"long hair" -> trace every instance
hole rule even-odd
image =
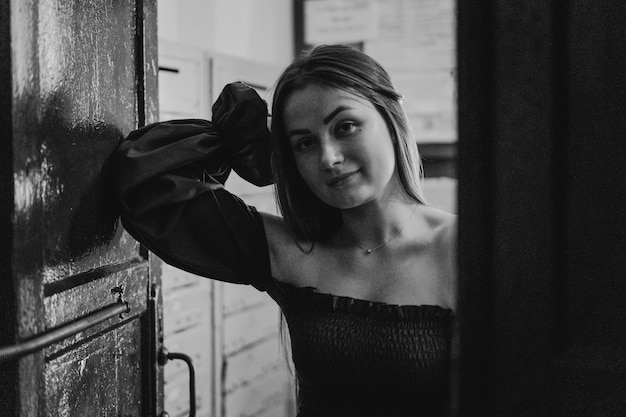
[[[421,187],[422,173],[422,166],[416,143],[406,114],[401,104],[402,96],[395,89],[387,72],[378,62],[366,54],[352,47],[340,45],[323,45],[315,48],[299,57],[285,69],[274,87],[271,116],[271,127],[273,142],[273,165],[276,177],[276,189],[279,207],[285,220],[297,238],[311,242],[327,240],[341,225],[341,217],[339,209],[326,204],[315,195],[306,184],[298,171],[285,129],[283,115],[286,101],[292,93],[313,84],[342,90],[366,99],[374,106],[384,119],[394,145],[396,163],[396,167],[401,185],[409,197],[422,204],[424,200]]]

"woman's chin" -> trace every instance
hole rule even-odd
[[[330,198],[326,200],[326,203],[338,209],[343,210],[347,210],[356,208],[366,204],[369,200],[363,196],[357,195],[348,195],[338,198]]]

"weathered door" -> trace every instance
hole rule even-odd
[[[458,385],[461,416],[526,417],[560,416],[619,417],[626,415],[626,186],[626,112],[625,108],[626,86],[626,3],[621,0],[534,0],[514,2],[491,0],[478,2],[458,1],[459,153],[459,224],[461,360]]]
[[[156,416],[161,414],[160,373],[155,359],[158,334],[158,283],[149,274],[147,255],[123,230],[118,222],[111,155],[118,142],[131,130],[156,118],[156,3],[152,0],[1,0],[0,7],[0,218],[0,358],[5,355],[0,364],[0,415],[28,417],[77,416]],[[24,342],[39,341],[42,334],[51,339],[33,352],[7,356],[7,347],[20,349]],[[77,333],[70,331],[61,339],[50,337],[70,326],[81,327]]]

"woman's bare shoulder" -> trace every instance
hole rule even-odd
[[[422,208],[423,217],[429,227],[439,239],[441,239],[451,244],[456,244],[457,222],[457,217],[456,215],[434,207],[425,205]]]
[[[441,210],[431,206],[426,206],[422,208],[423,217],[431,235],[430,246],[430,253],[437,268],[437,275],[447,304],[454,310],[456,309],[457,297],[457,230],[457,215]]]
[[[281,252],[287,247],[291,246],[294,242],[293,234],[290,231],[289,227],[283,218],[276,215],[265,213],[260,213],[266,233],[267,242],[271,253],[273,254]]]
[[[281,235],[285,234],[287,231],[287,226],[283,218],[279,216],[263,212],[260,212],[261,217],[267,234],[272,235],[276,234]]]
[[[261,213],[266,233],[266,236],[270,254],[270,260],[273,277],[281,281],[287,281],[292,282],[297,278],[294,274],[293,267],[297,265],[303,266],[304,256],[308,253],[302,249],[310,246],[305,243],[297,241],[290,228],[282,217],[265,213]]]
[[[425,209],[425,213],[424,217],[429,225],[433,238],[432,242],[434,251],[438,254],[442,263],[447,264],[451,271],[454,271],[457,255],[457,215],[441,210],[428,205]]]

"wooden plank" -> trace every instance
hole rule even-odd
[[[269,408],[276,409],[276,404],[281,403],[285,405],[289,399],[289,393],[287,384],[288,378],[287,369],[280,367],[278,368],[270,369],[257,380],[251,381],[247,384],[226,395],[224,399],[224,417],[252,417],[262,413]],[[284,414],[277,414],[276,417],[287,417],[287,407],[285,406],[282,410]]]
[[[181,288],[170,294],[164,299],[163,310],[163,330],[166,337],[185,330],[202,326],[208,327],[211,320],[211,312],[209,308],[211,300],[211,291],[210,286],[198,285]],[[167,275],[162,278],[167,279]],[[207,281],[199,283],[203,284]]]
[[[263,379],[265,374],[281,369],[287,370],[287,359],[282,348],[276,339],[270,339],[259,343],[248,349],[231,356],[227,358],[227,371],[223,381],[223,389],[226,396],[245,386],[254,381]]]
[[[248,346],[270,338],[278,339],[279,323],[279,309],[273,301],[269,300],[266,304],[226,317],[223,322],[223,354],[226,356],[232,355]]]
[[[245,285],[240,285],[227,283],[223,285],[222,313],[224,317],[234,314],[266,304],[273,302],[268,296],[267,293],[261,292],[251,286]]]

